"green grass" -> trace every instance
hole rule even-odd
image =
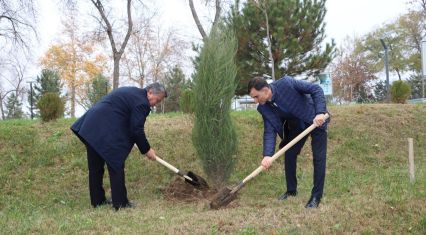
[[[307,211],[303,206],[309,198],[312,185],[312,161],[309,140],[298,159],[299,196],[280,203],[276,198],[285,190],[282,168],[282,159],[278,159],[271,170],[262,173],[246,185],[239,193],[239,197],[230,207],[217,211],[208,209],[208,200],[191,203],[175,202],[165,200],[162,191],[176,176],[164,167],[143,157],[134,149],[126,164],[126,176],[129,198],[137,204],[137,208],[116,212],[107,207],[92,209],[89,202],[85,148],[68,128],[75,120],[69,119],[43,124],[38,121],[24,120],[0,121],[0,234],[350,234],[426,234],[426,105],[355,105],[342,107],[331,107],[332,121],[330,125],[325,193],[319,209]],[[151,144],[156,150],[158,155],[179,168],[203,175],[202,168],[191,142],[192,116],[177,113],[159,115],[151,115],[148,119],[146,129]],[[261,160],[263,125],[259,114],[253,110],[232,113],[239,139],[237,170],[232,174],[230,185],[234,185],[257,168]],[[407,142],[408,137],[414,138],[416,170],[416,180],[415,184],[409,184]],[[105,176],[106,190],[110,190],[107,176]]]

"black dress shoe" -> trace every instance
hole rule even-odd
[[[279,197],[278,200],[285,200],[290,196],[294,197],[295,196],[297,195],[297,191],[288,191],[286,192]]]
[[[114,206],[114,208],[117,212],[119,209],[130,208],[134,208],[136,207],[134,203],[130,202],[127,202],[126,204],[118,206]]]
[[[306,203],[305,208],[309,208],[307,209],[313,208],[317,208],[320,203],[321,198],[320,200],[320,198],[312,197],[311,197],[307,204]]]

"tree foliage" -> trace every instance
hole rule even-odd
[[[55,93],[59,96],[61,96],[62,86],[61,80],[59,75],[57,72],[47,69],[42,69],[41,74],[37,76],[36,80],[33,86],[33,91],[34,103],[37,103],[40,99],[42,95],[49,92],[54,93]]]
[[[16,96],[15,93],[11,93],[11,94],[7,99],[6,106],[7,114],[6,118],[9,119],[19,119],[23,117],[24,115],[22,108],[22,102],[19,101],[19,97]]]
[[[31,95],[31,90],[28,90],[28,103],[33,105],[34,112],[38,117],[38,113],[37,104],[41,98],[45,93],[54,93],[61,97],[62,89],[62,84],[58,73],[54,71],[47,69],[42,69],[41,74],[37,76],[36,80],[32,86],[33,86],[32,94]]]
[[[422,80],[422,76],[421,74],[419,75],[411,75],[407,80],[408,84],[410,84],[411,90],[411,98],[413,99],[422,98],[423,96],[423,87]]]
[[[99,74],[90,82],[86,83],[87,95],[87,100],[86,105],[82,105],[87,109],[95,105],[101,98],[107,94],[110,89],[110,87],[109,82],[107,78],[101,74]]]
[[[399,80],[398,81],[394,81],[391,87],[391,94],[392,102],[397,103],[406,103],[407,99],[409,98],[411,94],[411,90],[410,86],[407,82]]]
[[[386,101],[387,95],[387,86],[386,81],[382,80],[379,80],[374,86],[374,95],[375,101],[382,102]]]
[[[86,95],[84,84],[85,84],[97,75],[102,73],[106,65],[106,58],[96,47],[96,41],[90,40],[78,30],[80,23],[76,16],[77,12],[74,8],[66,12],[66,19],[63,23],[65,27],[63,32],[64,36],[62,42],[52,45],[44,55],[41,60],[41,63],[44,67],[59,73],[62,80],[67,87],[71,110],[70,111],[71,117],[75,117],[75,109],[77,104],[85,101]]]
[[[273,79],[278,79],[285,75],[297,75],[306,74],[307,76],[317,74],[325,68],[334,56],[334,41],[325,44],[325,50],[321,49],[325,38],[325,32],[324,17],[326,12],[325,5],[325,0],[316,1],[308,0],[271,0],[263,1],[261,5],[256,1],[246,1],[240,10],[237,4],[229,18],[229,22],[233,25],[238,41],[238,50],[237,54],[239,86],[237,94],[246,94],[246,85],[249,79],[255,75],[267,75],[271,76],[272,66],[274,67],[274,75]]]
[[[185,76],[181,68],[177,66],[175,66],[166,76],[164,82],[168,95],[164,102],[164,112],[175,112],[180,110],[179,107],[179,102],[181,95],[182,91],[187,88],[188,84],[188,83],[185,78]]]
[[[184,112],[185,113],[194,113],[194,93],[192,89],[184,89],[181,93],[179,101],[179,105],[180,111]]]
[[[44,94],[43,94],[37,104],[37,107],[40,111],[40,116],[43,122],[48,122],[63,117],[64,113],[64,102],[61,98],[57,93],[48,92]]]
[[[237,45],[234,34],[230,29],[218,23],[211,31],[208,38],[204,41],[204,45],[201,51],[199,64],[196,73],[194,92],[194,102],[195,120],[192,138],[194,146],[203,164],[203,167],[210,181],[216,187],[221,187],[226,183],[234,169],[235,163],[235,159],[234,155],[237,147],[236,134],[230,115],[231,101],[236,87],[235,80],[236,73],[235,54]]]
[[[371,32],[357,40],[354,53],[360,55],[373,71],[378,72],[383,71],[384,67],[384,48],[379,39],[383,39],[388,49],[388,59],[390,72],[395,72],[400,80],[402,79],[402,75],[407,72],[412,72],[419,73],[421,69],[420,52],[421,54],[421,43],[422,39],[426,34],[426,22],[425,18],[420,11],[411,11],[406,14],[402,15],[392,22]]]
[[[353,47],[349,45],[352,45],[354,40],[346,39],[347,46],[339,49],[339,53],[331,67],[330,66],[333,79],[333,97],[340,102],[344,101],[347,102],[357,101],[362,100],[368,95],[370,87],[369,83],[377,78],[374,72],[370,68],[361,55],[353,53]]]

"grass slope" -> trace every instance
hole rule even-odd
[[[0,121],[0,230],[2,234],[225,234],[340,234],[344,233],[369,234],[426,234],[426,105],[359,105],[342,107],[331,107],[332,121],[329,130],[329,143],[325,194],[319,209],[305,210],[304,205],[309,198],[312,185],[312,160],[309,140],[298,159],[299,196],[281,203],[275,199],[285,190],[280,158],[270,170],[260,174],[240,191],[236,206],[216,211],[208,209],[206,200],[196,203],[171,202],[164,199],[161,192],[175,176],[163,166],[147,160],[134,150],[126,163],[128,197],[137,203],[137,208],[115,212],[107,207],[91,209],[88,194],[87,170],[84,147],[68,128],[75,120],[66,119],[46,124],[28,120]],[[149,116],[146,127],[150,142],[159,156],[180,168],[202,174],[202,168],[191,143],[192,120],[190,116],[179,114]],[[257,167],[261,161],[263,125],[260,116],[254,110],[232,113],[239,138],[238,164],[230,183],[237,183]],[[416,169],[416,184],[409,184],[407,154],[407,137],[414,137]]]

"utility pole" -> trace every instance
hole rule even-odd
[[[389,73],[388,56],[388,48],[383,39],[380,39],[380,41],[384,49],[385,53],[385,63],[386,81],[386,89],[387,97],[386,95],[387,102],[390,102],[390,92],[389,77]]]

